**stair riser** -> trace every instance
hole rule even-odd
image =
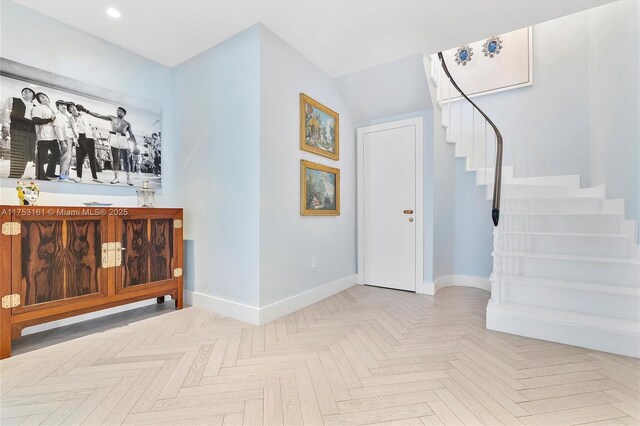
[[[578,313],[630,320],[640,320],[640,298],[636,296],[619,295],[596,292],[590,292],[573,289],[556,288],[501,281],[501,291],[500,300],[532,306],[536,306]]]
[[[596,214],[592,215],[552,214],[548,215],[513,215],[503,214],[501,217],[501,229],[505,231],[538,232],[590,233],[615,234],[621,232],[621,220],[619,216],[613,215]]]
[[[522,252],[546,254],[560,254],[580,256],[613,257],[617,257],[624,258],[629,256],[630,244],[629,239],[622,237],[596,236],[552,235],[522,235],[506,234],[504,233],[500,235],[501,241],[501,250],[507,252]]]
[[[506,213],[598,213],[602,212],[602,200],[594,198],[560,198],[556,199],[508,199],[502,200],[501,207],[501,212]]]
[[[580,175],[561,175],[559,176],[526,177],[514,178],[513,183],[516,184],[547,185],[555,185],[564,186],[571,189],[578,189],[580,186]]]
[[[546,311],[550,311],[563,314],[563,311],[557,311],[537,307],[532,310],[539,310],[538,314],[529,310],[526,315],[521,314],[521,305],[505,303],[503,307],[491,300],[488,305],[486,325],[488,329],[540,339],[553,341],[565,344],[584,347],[601,351],[640,358],[640,335],[637,331],[629,332],[630,327],[619,324],[609,327],[599,327],[597,321],[581,320],[576,320],[572,318],[562,318],[557,315],[550,317]],[[602,317],[585,315],[585,317],[596,320]],[[567,316],[580,314],[566,313]]]
[[[482,167],[475,171],[476,175],[476,185],[482,185],[484,184],[493,186],[494,180],[494,167],[489,167],[486,172]],[[513,179],[513,166],[506,166],[502,168],[502,183],[503,185],[509,182]]]
[[[501,199],[512,198],[523,198],[566,197],[571,195],[569,190],[565,187],[549,185],[519,185],[503,184],[501,190]],[[493,186],[487,188],[487,199],[492,199],[493,193]]]
[[[640,286],[640,267],[636,264],[607,262],[584,261],[542,258],[535,258],[520,256],[501,255],[499,260],[501,265],[499,273],[503,275],[510,275],[549,279],[594,283],[616,286]]]
[[[568,175],[566,176],[555,176],[531,178],[517,178],[511,177],[507,183],[503,180],[503,184],[506,183],[516,185],[533,185],[537,186],[542,185],[559,186],[563,186],[570,190],[578,190],[580,187],[580,183],[579,176]],[[478,185],[483,184],[493,184],[494,179],[492,173],[485,176],[483,171],[477,171],[476,182]]]

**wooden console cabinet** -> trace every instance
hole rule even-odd
[[[11,340],[19,338],[25,327],[151,298],[158,298],[159,303],[169,294],[175,302],[176,309],[182,309],[183,281],[182,277],[183,255],[182,209],[107,207],[103,208],[39,206],[0,206],[0,223],[3,231],[0,237],[0,295],[2,299],[0,334],[0,360],[11,355]]]

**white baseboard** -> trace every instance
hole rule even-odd
[[[425,294],[431,294],[435,295],[440,289],[447,287],[453,287],[457,286],[478,288],[489,292],[491,291],[491,287],[489,279],[483,277],[463,275],[446,275],[437,278],[433,283],[425,283]]]
[[[36,325],[31,327],[26,327],[22,332],[22,336],[28,335],[52,329],[65,326],[106,316],[142,307],[157,304],[155,295],[153,298],[128,304],[102,310],[79,315],[71,317]]]
[[[208,295],[201,293],[184,290],[185,302],[195,307],[199,307],[216,313],[228,317],[256,325],[260,325],[260,309],[256,307]]]
[[[431,295],[435,295],[434,286],[434,282],[423,282],[421,287],[420,287],[416,289],[416,293],[421,294]]]
[[[184,295],[186,303],[209,310],[225,316],[256,325],[262,325],[288,314],[296,311],[331,296],[356,284],[356,274],[347,276],[335,281],[260,308],[223,299],[197,292],[185,291]]]
[[[324,285],[260,308],[260,324],[265,324],[276,319],[315,303],[351,287],[356,284],[356,275],[354,274],[342,278]]]
[[[637,325],[631,322],[611,319],[605,321],[601,318],[582,314],[578,315],[567,312],[534,307],[530,306],[516,305],[510,308],[509,304],[501,303],[497,304],[491,299],[487,305],[486,328],[492,330],[592,349],[627,356],[640,358],[640,334],[637,329]]]

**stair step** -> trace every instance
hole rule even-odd
[[[602,199],[590,197],[572,198],[549,198],[541,197],[539,198],[529,198],[505,199],[501,201],[501,213],[598,213],[602,213]]]
[[[502,275],[500,279],[500,300],[512,303],[555,309],[572,312],[638,321],[640,320],[640,287],[620,287],[598,284],[569,281],[553,280],[516,276]]]
[[[512,275],[536,278],[583,282],[618,286],[640,287],[640,264],[637,260],[611,257],[577,256],[515,252],[504,252],[499,255],[500,268],[498,272],[502,275]]]
[[[555,213],[515,213],[501,212],[501,227],[503,231],[547,232],[587,233],[600,234],[616,234],[621,232],[621,215],[609,214]]]
[[[628,236],[616,234],[593,234],[526,232],[508,232],[500,232],[501,244],[501,250],[507,252],[522,252],[548,254],[560,254],[585,256],[628,258],[630,254],[631,242]]]

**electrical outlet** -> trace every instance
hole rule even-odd
[[[317,264],[317,258],[316,256],[312,256],[311,259],[311,268],[314,269],[316,268]]]

